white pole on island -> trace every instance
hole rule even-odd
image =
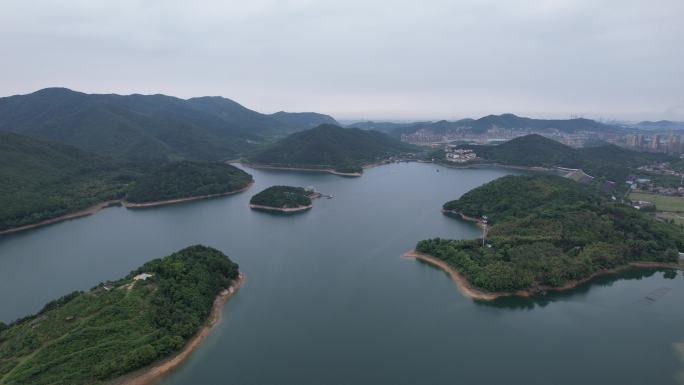
[[[487,216],[483,216],[482,219],[483,228],[482,243],[482,247],[486,246],[485,245],[486,238],[487,232]]]

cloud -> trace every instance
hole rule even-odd
[[[654,3],[632,0],[497,0],[426,0],[421,2],[401,0],[271,0],[225,1],[125,0],[104,3],[87,0],[0,0],[0,49],[3,53],[2,94],[23,93],[47,86],[62,85],[90,92],[165,93],[186,97],[209,94],[231,97],[261,111],[292,110],[318,110],[342,117],[448,118],[506,111],[547,116],[564,116],[573,113],[612,118],[639,116],[655,119],[665,107],[679,103],[684,85],[684,25],[679,18],[684,12],[684,1],[664,0]]]

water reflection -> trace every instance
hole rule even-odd
[[[599,276],[570,290],[560,291],[550,291],[543,294],[527,298],[521,297],[502,297],[492,301],[473,300],[479,305],[500,308],[520,310],[532,310],[538,307],[543,308],[553,302],[560,301],[571,298],[582,298],[587,296],[589,291],[593,288],[600,287],[609,287],[618,281],[627,280],[640,280],[651,277],[657,273],[662,272],[665,279],[675,279],[678,275],[677,270],[669,269],[656,269],[630,268],[618,273],[611,273]]]

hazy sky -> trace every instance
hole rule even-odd
[[[572,114],[603,118],[636,119],[684,119],[684,0],[383,0],[253,0],[229,1],[117,0],[0,0],[0,96],[27,93],[49,86],[63,86],[86,92],[109,93],[162,93],[181,97],[223,95],[264,113],[281,110],[325,112],[339,118],[450,119],[506,112],[539,117],[567,117]]]

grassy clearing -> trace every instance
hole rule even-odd
[[[684,212],[684,197],[665,196],[652,194],[640,193],[630,193],[629,198],[633,200],[637,200],[654,202],[656,206],[656,211],[675,212]]]

